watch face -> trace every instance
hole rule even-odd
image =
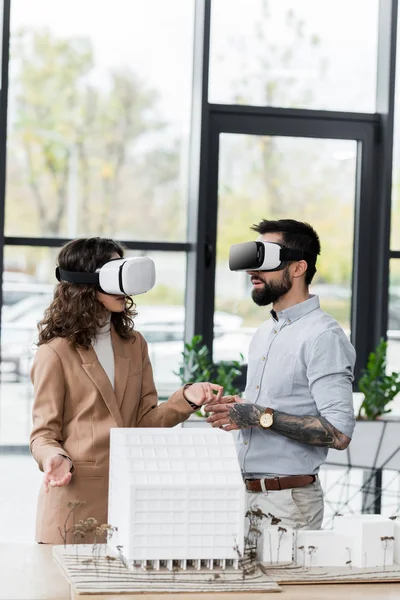
[[[265,428],[270,428],[273,423],[273,418],[272,414],[267,413],[263,413],[260,417],[260,425]]]

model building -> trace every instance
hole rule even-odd
[[[116,428],[111,430],[109,506],[108,522],[119,529],[110,541],[114,547],[119,547],[129,566],[139,562],[148,561],[157,569],[164,560],[170,568],[173,561],[181,561],[180,566],[185,569],[187,560],[196,561],[206,561],[210,569],[217,560],[221,566],[225,566],[227,560],[236,564],[239,556],[243,552],[244,538],[245,490],[237,458],[233,436],[217,429],[153,428]]]

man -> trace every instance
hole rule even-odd
[[[223,428],[227,431],[238,430],[238,455],[249,497],[249,508],[256,506],[280,519],[283,525],[299,529],[320,529],[323,518],[323,494],[318,477],[319,466],[325,461],[329,448],[344,450],[350,442],[355,423],[352,395],[352,387],[355,351],[339,324],[320,308],[318,297],[309,293],[309,286],[316,271],[315,263],[321,249],[318,235],[309,224],[287,219],[275,221],[264,220],[251,228],[260,234],[259,241],[271,243],[256,245],[265,251],[264,265],[270,270],[246,269],[253,285],[252,298],[258,306],[266,306],[272,303],[271,318],[260,326],[250,344],[247,381],[244,401],[237,396],[223,397],[224,403],[207,405],[211,414],[208,420],[213,426]],[[274,256],[296,256],[297,260],[281,261],[276,267]],[[238,250],[248,261],[248,254],[242,252],[241,246],[256,247],[254,243],[237,245]],[[274,257],[268,264],[268,256]]]

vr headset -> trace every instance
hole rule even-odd
[[[95,285],[102,292],[108,294],[129,296],[142,294],[152,289],[155,284],[155,263],[148,257],[136,257],[134,258],[123,258],[113,259],[107,262],[93,273],[67,271],[58,267],[55,272],[57,280],[77,284]]]
[[[246,242],[232,245],[230,249],[229,260],[229,268],[233,271],[247,271],[251,270],[270,271],[275,271],[283,269],[286,265],[288,261],[294,261],[305,260],[309,266],[315,266],[317,257],[315,254],[301,250],[288,248],[278,243],[273,242],[256,241],[252,242]]]

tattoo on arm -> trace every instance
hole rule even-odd
[[[259,425],[259,418],[265,408],[249,403],[234,403],[229,406],[228,412],[229,414],[230,420],[240,428],[244,428],[251,427]]]
[[[351,440],[339,431],[333,426],[322,416],[297,416],[291,415],[275,410],[273,417],[274,421],[271,429],[284,436],[297,441],[307,444],[343,450],[348,446]],[[259,420],[260,416],[264,410],[264,407],[249,403],[231,404],[228,411],[231,422],[241,428],[259,426]]]
[[[287,437],[307,444],[343,450],[348,446],[351,440],[339,431],[333,426],[322,416],[295,416],[286,414],[278,411],[274,411],[274,422],[271,429]]]

